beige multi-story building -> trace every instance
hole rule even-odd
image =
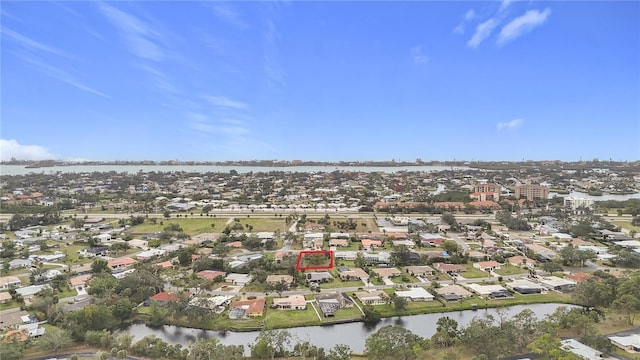
[[[549,192],[549,188],[539,185],[522,185],[516,187],[515,192],[515,197],[519,199],[520,198],[524,197],[529,200],[543,199],[547,199]]]
[[[477,201],[494,201],[496,202],[500,200],[501,186],[500,185],[491,183],[478,183],[474,185],[473,192],[471,195],[471,198]]]

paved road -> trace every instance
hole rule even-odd
[[[458,245],[463,251],[463,252],[467,252],[470,248],[468,244],[458,236],[460,234],[456,233],[447,233],[447,236],[451,237]]]

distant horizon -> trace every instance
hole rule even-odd
[[[189,165],[189,163],[201,164],[212,163],[277,163],[290,164],[321,163],[331,164],[374,163],[406,164],[425,165],[432,163],[515,163],[538,162],[582,163],[589,163],[593,162],[606,163],[633,163],[640,162],[640,160],[623,160],[594,158],[592,159],[566,160],[556,159],[535,159],[513,160],[483,160],[473,159],[425,160],[421,159],[407,160],[396,159],[378,160],[329,160],[297,159],[261,159],[239,160],[191,160],[187,159],[181,160],[177,159],[159,160],[146,159],[140,160],[126,160],[122,159],[106,160],[91,160],[87,159],[77,160],[51,159],[33,160],[22,159],[4,160],[0,160],[0,164],[9,165],[13,162],[18,163],[41,164],[53,163],[56,164],[72,164],[103,163],[108,164],[121,163],[125,165],[128,163],[139,164],[144,163],[168,165],[177,164]]]
[[[193,2],[163,1],[72,1],[54,2],[4,1],[0,10],[0,30],[2,70],[0,160],[15,158],[33,160],[52,159],[104,161],[111,159],[228,159],[245,162],[255,158],[358,159],[465,159],[469,161],[520,161],[528,159],[561,159],[565,161],[599,158],[627,161],[640,160],[640,34],[640,1],[544,1],[504,0],[500,1],[291,1],[215,1]]]

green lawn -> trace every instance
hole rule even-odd
[[[364,287],[364,285],[362,281],[342,281],[338,279],[337,279],[333,281],[320,284],[320,288],[325,289],[335,288],[356,287]]]
[[[528,270],[513,266],[509,264],[501,265],[501,269],[497,270],[495,270],[495,273],[505,276],[508,275],[520,274],[529,272],[528,271]]]
[[[346,222],[350,218],[344,217],[332,216],[329,213],[330,218],[329,221],[330,225],[328,226],[327,231],[332,232],[343,232],[354,233],[352,232],[365,233],[371,232],[373,233],[378,232],[378,228],[375,220],[371,217],[363,218],[365,217],[351,218],[357,225],[356,230],[343,230],[333,226],[333,222]]]
[[[12,300],[5,303],[1,304],[0,305],[0,310],[6,310],[8,309],[20,307],[20,304],[14,300]]]
[[[461,272],[460,275],[465,278],[481,278],[488,277],[492,276],[488,273],[480,270],[473,267],[473,265],[469,263],[470,264],[465,264],[466,270],[466,271]]]
[[[176,218],[166,219],[157,219],[157,223],[153,224],[147,219],[145,223],[134,226],[127,230],[127,233],[132,234],[142,234],[162,232],[164,228],[170,224],[177,224],[181,226],[185,233],[193,236],[200,233],[213,232],[220,232],[224,229],[227,218]],[[214,227],[210,226],[214,223]]]
[[[284,218],[250,218],[244,217],[237,217],[240,221],[243,226],[249,225],[253,226],[253,232],[273,232],[279,230],[283,232],[288,229]],[[222,231],[223,227],[218,231]]]
[[[336,312],[334,317],[323,318],[323,322],[329,322],[342,321],[362,318],[362,314],[359,309],[355,306],[352,307],[340,309]]]
[[[630,221],[614,221],[611,223],[621,228],[629,230],[635,230],[636,232],[640,232],[640,227],[631,225]]]
[[[319,323],[318,317],[310,304],[307,304],[307,309],[303,310],[281,310],[270,308],[267,311],[265,318],[266,327],[279,328],[297,326],[306,326],[314,322]]]
[[[400,276],[396,276],[391,278],[392,282],[399,284],[419,283],[420,281],[414,277],[406,273],[404,273]],[[407,281],[404,280],[406,279]]]

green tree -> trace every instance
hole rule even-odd
[[[554,261],[547,261],[549,262],[544,262],[542,266],[542,270],[550,274],[552,274],[555,272],[559,272],[564,270],[564,269],[561,264],[558,263]]]
[[[352,352],[351,348],[347,345],[343,344],[337,344],[331,349],[330,349],[327,360],[350,360],[351,358]]]
[[[624,294],[612,303],[612,307],[622,313],[626,314],[629,325],[633,325],[635,316],[640,309],[640,299],[633,295],[629,294]]]
[[[45,351],[56,351],[60,349],[67,348],[73,344],[73,339],[69,331],[56,328],[49,328],[37,341],[38,348]]]
[[[92,274],[97,274],[105,272],[106,273],[110,273],[111,271],[107,261],[103,259],[99,258],[94,260],[91,266],[91,270]]]
[[[561,343],[560,339],[552,335],[548,334],[544,334],[527,346],[531,351],[542,356],[542,359],[547,360],[578,360],[582,358],[576,356],[571,353],[566,351],[561,348]]]
[[[208,339],[200,339],[193,343],[189,348],[189,353],[188,360],[239,360],[244,359],[244,346],[240,345],[232,345],[226,346],[220,343],[219,339],[213,338]]]
[[[368,359],[377,360],[393,359],[408,360],[417,359],[418,355],[413,347],[421,342],[421,338],[410,331],[402,327],[394,325],[388,325],[381,328],[375,333],[368,337],[365,344],[365,352]]]
[[[250,346],[252,358],[263,359],[274,359],[277,357],[283,357],[288,356],[288,347],[290,344],[291,334],[285,330],[262,330],[260,333],[254,344]]]
[[[381,316],[379,312],[371,305],[365,305],[362,307],[363,315],[363,322],[366,324],[375,324],[379,322],[381,318]]]

